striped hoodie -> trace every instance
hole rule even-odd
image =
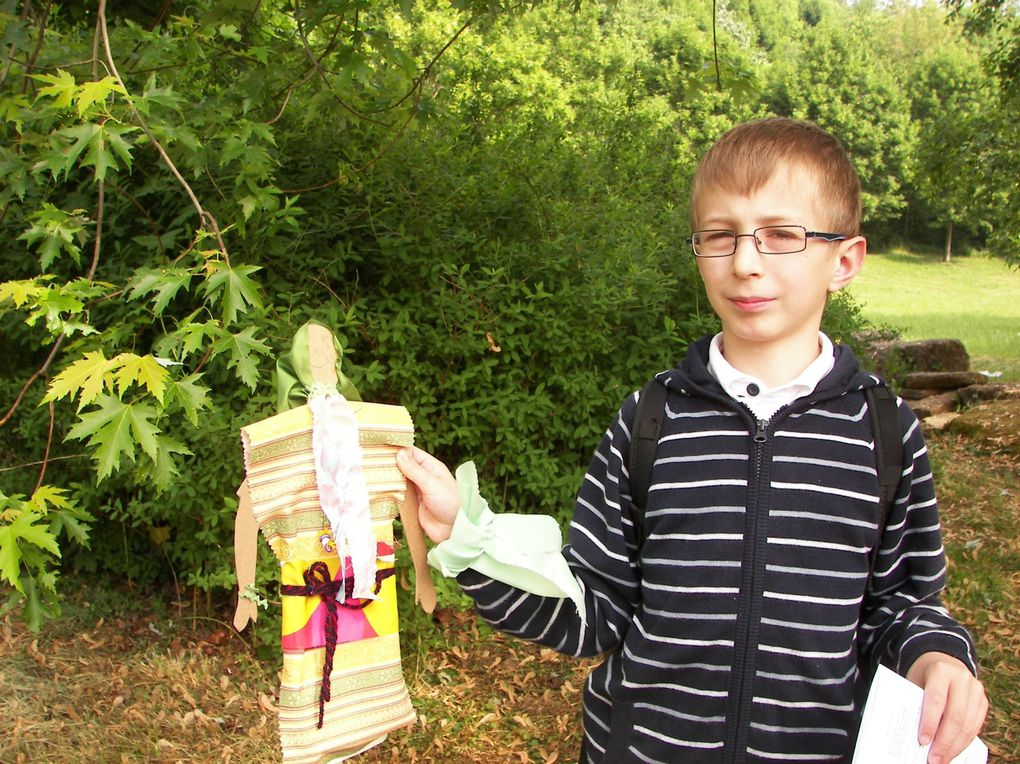
[[[837,346],[834,368],[812,393],[779,410],[769,421],[757,421],[745,406],[726,395],[707,370],[709,340],[693,343],[683,364],[658,376],[668,387],[667,409],[652,474],[641,540],[630,518],[627,457],[637,394],[628,397],[594,454],[577,499],[564,556],[584,592],[587,614],[583,623],[568,601],[527,594],[468,569],[457,578],[483,618],[498,629],[575,656],[603,655],[605,660],[590,673],[584,692],[585,761],[589,764],[849,760],[870,675],[880,661],[903,675],[920,654],[934,650],[955,656],[977,671],[972,640],[939,603],[946,570],[932,476],[920,426],[911,411],[899,400],[905,469],[878,548],[872,581],[868,584],[869,556],[877,538],[878,481],[864,388],[879,381],[861,371],[849,348]]]

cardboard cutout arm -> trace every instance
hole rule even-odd
[[[238,508],[235,519],[234,553],[237,582],[237,604],[232,625],[240,632],[250,623],[257,620],[258,604],[245,596],[246,589],[255,582],[255,573],[258,545],[258,525],[251,508],[247,480],[244,480],[238,490]]]
[[[424,534],[420,524],[418,515],[419,509],[416,490],[413,485],[408,485],[405,501],[401,507],[400,514],[404,537],[412,557],[415,573],[415,583],[414,600],[427,613],[432,613],[436,604],[436,595],[427,558],[427,553]]]

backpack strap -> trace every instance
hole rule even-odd
[[[878,512],[877,535],[869,556],[869,584],[874,571],[878,547],[884,532],[902,474],[903,458],[903,450],[900,423],[896,399],[889,387],[884,385],[866,388],[865,393],[875,447],[876,466],[880,491]]]
[[[640,392],[632,428],[628,465],[631,500],[631,518],[634,524],[639,549],[644,538],[643,527],[644,514],[654,461],[665,411],[667,388],[657,379],[653,377]]]

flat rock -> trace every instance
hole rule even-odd
[[[897,394],[905,400],[920,400],[924,398],[941,394],[946,391],[941,389],[923,389],[901,388],[896,390]]]
[[[1020,385],[1004,384],[975,384],[957,391],[962,404],[969,405],[980,401],[1003,400],[1013,400],[1020,399]]]
[[[962,371],[916,371],[907,374],[903,379],[902,387],[917,390],[953,390],[973,385],[979,385],[987,382],[987,377],[980,372]]]
[[[957,418],[962,415],[958,412],[953,411],[934,415],[928,417],[923,420],[924,427],[935,430],[940,430],[944,429],[952,423]]]
[[[948,392],[935,396],[931,396],[918,400],[910,400],[906,402],[918,418],[923,420],[933,416],[953,412],[958,408],[959,398],[955,392]]]
[[[873,345],[868,354],[871,365],[878,374],[888,377],[898,377],[907,372],[918,370],[939,371],[968,371],[970,367],[970,359],[962,342],[956,339],[947,338],[912,341],[895,340],[878,342]]]

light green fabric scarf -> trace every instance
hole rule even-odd
[[[312,322],[308,322],[299,329],[294,337],[290,351],[281,356],[277,362],[277,412],[281,412],[306,404],[309,392],[316,384],[311,369],[308,336],[308,327]],[[338,383],[335,391],[344,396],[347,400],[360,401],[361,397],[353,384],[342,372],[343,350],[338,340],[332,334],[334,346],[337,354],[336,368]]]
[[[455,521],[450,538],[434,547],[428,554],[428,561],[448,577],[454,577],[465,569],[471,568],[489,577],[528,592],[547,597],[570,598],[583,621],[585,610],[583,593],[561,552],[561,531],[555,519],[546,515],[494,514],[479,492],[476,468],[472,462],[466,462],[457,468],[456,475],[462,508]]]

